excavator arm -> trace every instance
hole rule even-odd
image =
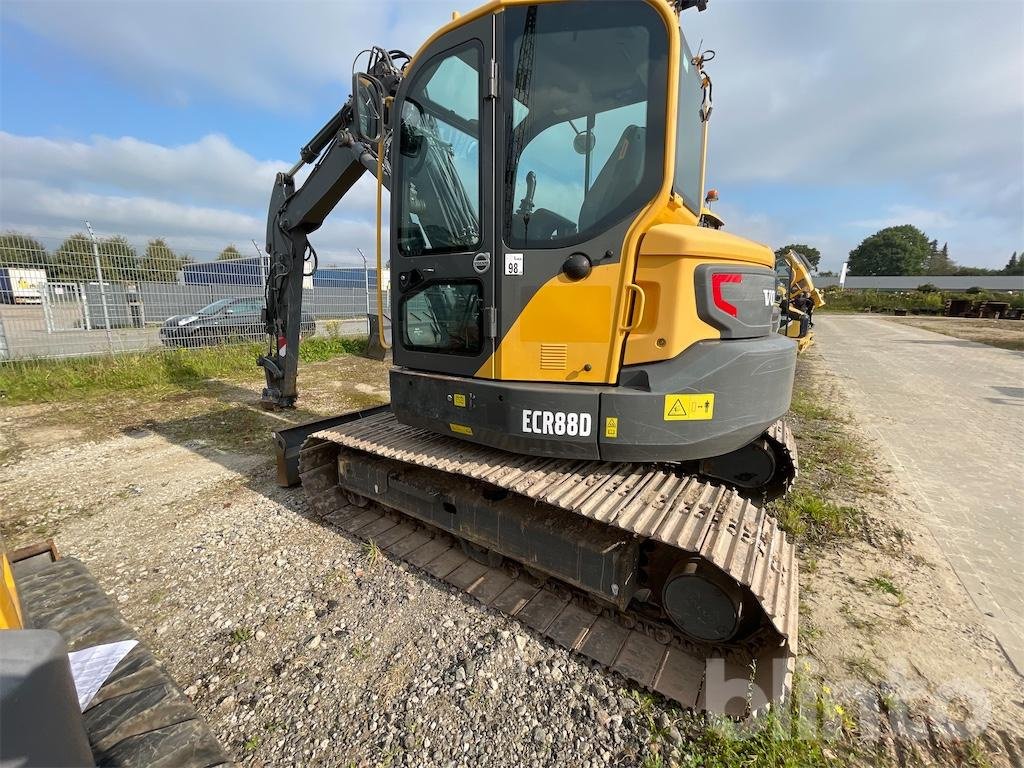
[[[266,331],[270,338],[268,352],[258,358],[257,364],[265,370],[266,383],[260,404],[269,409],[294,407],[297,396],[297,374],[302,302],[303,278],[310,275],[305,266],[308,261],[315,272],[316,253],[308,239],[367,170],[376,173],[378,168],[378,147],[388,145],[390,138],[385,128],[380,144],[376,146],[361,140],[354,129],[358,111],[351,95],[345,104],[300,151],[300,158],[290,170],[276,174],[269,205],[265,248],[269,258],[265,313]],[[403,75],[394,61],[409,58],[404,52],[372,48],[368,72],[383,88],[386,94],[393,96]],[[308,163],[315,166],[301,183],[296,183],[296,174]],[[390,189],[390,171],[383,167],[382,184]]]

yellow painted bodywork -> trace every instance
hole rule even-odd
[[[809,269],[803,259],[792,250],[783,256],[792,274],[788,290],[790,300],[804,292],[808,293],[814,304],[815,309],[819,308],[825,304],[824,298],[820,291],[815,288]],[[785,328],[784,335],[797,340],[798,344],[798,353],[801,353],[814,343],[814,332],[810,328],[805,335],[801,336],[801,319],[805,313],[791,306],[788,313],[791,318]]]
[[[503,380],[550,381],[600,383],[608,381],[611,369],[608,355],[613,329],[598,319],[607,317],[622,290],[621,265],[597,265],[584,281],[574,282],[561,273],[543,285],[523,308],[493,355],[495,378]],[[554,345],[564,346],[565,365],[558,368],[545,368],[545,349]],[[489,360],[476,375],[484,377],[488,371]]]
[[[679,224],[660,224],[651,228],[642,242],[635,279],[648,297],[642,321],[636,331],[630,334],[625,346],[624,365],[631,365],[673,359],[697,341],[720,338],[720,331],[699,318],[694,294],[695,270],[699,265],[709,263],[734,263],[771,268],[775,257],[767,247],[722,231],[698,226]]]
[[[621,366],[673,358],[697,340],[720,338],[719,331],[698,319],[694,297],[693,270],[701,263],[733,262],[771,267],[774,259],[767,247],[699,225],[698,214],[688,210],[672,189],[675,161],[681,44],[678,14],[666,0],[645,0],[664,20],[668,44],[662,184],[653,199],[640,211],[625,235],[618,264],[596,265],[585,280],[574,282],[559,274],[540,287],[525,306],[518,302],[519,314],[493,354],[476,372],[476,377],[509,380],[615,384]],[[445,24],[426,41],[412,59],[415,63],[438,38],[485,16],[503,12],[504,7],[552,2],[559,0],[493,0]],[[551,359],[562,359],[564,346],[564,365],[551,366]],[[707,126],[704,122],[702,140],[706,155]],[[701,199],[706,164],[701,161]]]
[[[23,619],[12,568],[5,551],[0,548],[0,629],[23,629]]]

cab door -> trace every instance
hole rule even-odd
[[[495,103],[493,97],[494,18],[488,15],[442,35],[416,57],[399,90],[393,107],[397,120],[392,142],[391,247],[393,354],[395,365],[425,371],[492,378],[495,328],[494,269],[493,131]]]
[[[643,294],[632,282],[634,254],[623,252],[628,230],[663,187],[669,31],[662,8],[650,3],[597,3],[587,0],[507,6],[500,19],[502,115],[498,129],[500,263],[496,264],[499,337],[494,373],[498,379],[574,383],[615,383],[624,337],[641,317]]]

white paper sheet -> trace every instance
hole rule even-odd
[[[81,710],[84,710],[117,665],[138,644],[138,640],[127,640],[93,647],[69,653],[70,666]]]

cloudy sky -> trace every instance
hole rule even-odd
[[[475,2],[226,0],[188,1],[4,0],[0,6],[0,228],[25,230],[58,240],[89,219],[100,234],[122,233],[139,242],[157,235],[201,257],[232,241],[241,247],[263,239],[266,202],[275,171],[289,167],[301,147],[346,97],[353,55],[370,43],[413,50],[432,30]],[[686,12],[683,29],[694,48],[701,42],[718,53],[709,70],[716,86],[708,182],[720,190],[719,211],[730,230],[776,246],[792,241],[812,243],[823,251],[823,268],[837,268],[851,248],[882,225],[912,223],[948,244],[955,261],[980,266],[1003,266],[1012,250],[1024,251],[1024,7],[1020,0],[713,0],[707,13]],[[366,178],[314,241],[332,261],[356,260],[355,247],[373,248],[373,186]]]

